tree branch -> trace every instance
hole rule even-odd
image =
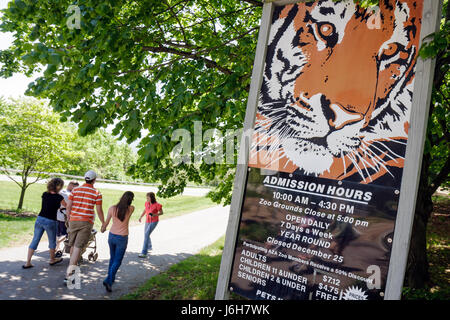
[[[189,0],[182,0],[178,2],[169,7],[169,10],[171,10],[180,4],[184,2],[189,2]],[[167,12],[167,10],[165,10],[154,14],[154,17],[156,17],[161,14]]]
[[[11,177],[9,172],[6,169],[2,168],[1,171],[11,180],[15,183],[21,188],[22,188],[22,185],[13,178]]]
[[[246,2],[255,6],[259,6],[261,7],[263,6],[263,2],[256,0],[242,0],[240,1]]]
[[[209,59],[190,52],[179,50],[172,48],[161,46],[157,47],[149,46],[142,46],[143,51],[148,51],[156,53],[161,53],[161,52],[174,54],[195,60],[200,60],[204,61],[206,65],[210,68],[214,68],[220,71],[225,74],[229,75],[232,74],[232,71],[228,69],[217,64],[216,62]]]
[[[229,23],[231,27],[232,28],[237,32],[239,31],[233,26],[233,23],[230,23],[231,22],[224,17],[226,16],[223,16],[223,19]],[[206,4],[202,1],[204,6],[205,6],[204,8],[206,12],[210,15],[211,18],[213,16],[207,11],[206,6],[208,5],[208,1]],[[220,14],[214,6],[211,6],[215,13],[219,15],[217,16],[220,16]],[[216,28],[215,24],[214,23],[214,28]]]
[[[173,16],[177,21],[178,25],[180,26],[183,37],[185,43],[189,43],[188,42],[185,31],[184,27],[178,17],[178,13],[177,15],[166,1],[163,2],[168,6],[168,9],[172,12]]]
[[[170,65],[177,61],[178,61],[184,58],[179,58],[173,59],[162,63],[153,65],[150,67],[142,69],[136,70],[130,70],[117,73],[114,75],[119,76],[130,73],[138,73],[146,71],[150,71],[160,67]]]
[[[450,156],[448,156],[446,161],[439,173],[433,180],[430,186],[431,192],[432,195],[448,177],[450,173]]]
[[[162,43],[159,42],[160,45],[164,44],[168,46],[171,46],[181,48],[193,49],[198,50],[202,49],[202,47],[197,46],[181,42],[176,42],[172,41],[168,40],[170,41],[165,41]]]
[[[219,18],[223,17],[244,11],[252,8],[252,6],[250,6],[238,10],[227,12],[226,12],[221,15],[209,18],[210,19],[205,19],[201,21],[194,23],[185,27],[187,29],[191,28],[194,26],[205,23],[206,22],[217,20]]]
[[[26,188],[27,188],[31,185],[39,181],[40,179],[41,181],[44,177],[40,174],[42,173],[38,173],[36,179],[34,181],[27,183]]]

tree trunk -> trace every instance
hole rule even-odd
[[[418,192],[415,212],[408,259],[405,278],[405,285],[411,288],[424,288],[429,280],[427,252],[427,224],[433,210],[432,193],[430,190],[428,179],[430,159],[430,155],[424,155]]]
[[[20,199],[19,197],[19,202],[17,210],[21,210],[23,206],[25,192],[27,188],[27,186],[26,185],[22,185],[21,190]]]
[[[22,172],[22,179],[21,192],[19,200],[19,202],[17,210],[21,210],[23,206],[24,198],[26,190],[28,187],[27,181],[29,172],[30,172],[30,167],[26,167]]]

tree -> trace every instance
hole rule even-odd
[[[20,187],[21,191],[17,210],[22,209],[25,193],[28,187],[44,177],[45,176],[42,172],[47,172],[51,170],[61,170],[67,166],[67,160],[70,156],[70,152],[68,147],[71,139],[71,134],[59,121],[59,117],[47,106],[43,102],[28,98],[6,101],[0,100],[0,164],[1,172],[5,174]],[[21,172],[18,180],[10,169],[17,169]],[[29,180],[30,176],[34,171],[33,178]]]
[[[113,136],[104,129],[100,128],[95,132],[84,137],[80,137],[75,134],[75,138],[72,144],[72,148],[75,156],[72,160],[70,168],[64,173],[76,175],[83,175],[87,170],[95,170],[99,176],[105,179],[112,179],[123,180],[130,179],[126,174],[129,167],[135,163],[136,159],[136,153],[126,144],[118,142]]]
[[[261,1],[219,0],[208,1],[204,0],[88,1],[77,1],[80,11],[80,29],[68,27],[67,22],[77,13],[67,12],[70,1],[57,1],[48,6],[48,1],[27,1],[17,0],[9,3],[2,17],[1,31],[14,33],[14,45],[0,53],[1,68],[0,75],[6,77],[15,72],[31,73],[38,70],[45,70],[43,75],[30,84],[27,94],[48,99],[55,110],[61,113],[63,120],[69,120],[79,124],[79,133],[84,136],[99,127],[115,124],[114,134],[131,142],[141,137],[142,128],[150,132],[140,143],[139,164],[146,166],[144,178],[154,181],[158,180],[166,187],[160,191],[166,197],[180,192],[189,180],[198,183],[215,177],[226,182],[214,198],[230,200],[234,165],[197,166],[193,164],[174,165],[169,153],[177,143],[169,139],[172,131],[179,128],[192,129],[196,120],[202,121],[203,130],[215,128],[219,122],[221,130],[241,128],[243,122],[262,5]]]
[[[16,71],[30,74],[46,65],[45,74],[29,86],[28,94],[48,98],[54,109],[62,114],[62,118],[78,123],[82,136],[100,127],[115,124],[114,133],[131,142],[141,137],[142,128],[148,130],[148,135],[141,140],[138,163],[131,171],[138,177],[161,182],[160,195],[171,196],[182,192],[188,181],[199,182],[217,180],[222,181],[210,196],[216,201],[230,202],[235,165],[224,163],[207,164],[185,163],[175,165],[170,153],[179,142],[170,139],[173,130],[183,128],[193,132],[195,121],[201,121],[203,131],[216,128],[222,131],[240,129],[243,123],[262,5],[260,0],[145,0],[137,2],[121,0],[77,0],[80,15],[74,10],[67,10],[72,1],[53,1],[51,8],[45,0],[14,0],[4,12],[0,30],[14,32],[14,42],[11,47],[0,52],[1,76],[7,77]],[[430,158],[422,173],[426,178],[439,177],[434,183],[447,181],[445,152],[439,152],[440,156],[434,156],[437,150],[448,148],[446,139],[437,138],[428,144]],[[439,82],[445,93],[433,96],[435,100],[441,98],[444,113],[439,114],[441,108],[434,108],[432,131],[448,114],[448,82]],[[444,48],[448,46],[447,34],[440,34],[430,45],[445,42]],[[448,81],[448,57],[441,60],[442,71]],[[430,193],[436,186],[430,188],[432,181],[422,179],[421,188],[428,187]],[[363,5],[377,4],[378,0],[358,1]],[[419,198],[418,208],[426,204],[426,199]],[[424,229],[420,228],[418,236],[425,236]],[[423,250],[423,246],[413,246],[414,250]],[[424,276],[419,273],[412,273],[414,278]],[[440,135],[436,128],[430,135]],[[192,149],[191,156],[195,156],[197,151]],[[203,141],[204,148],[210,142]]]

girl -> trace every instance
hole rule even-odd
[[[108,211],[108,215],[104,225],[101,227],[101,232],[105,231],[111,219],[113,220],[112,226],[109,233],[108,243],[110,248],[110,260],[108,270],[108,274],[106,278],[103,282],[103,284],[108,292],[112,292],[112,284],[114,283],[116,274],[122,262],[128,244],[129,224],[130,217],[134,211],[135,207],[131,205],[134,198],[133,192],[127,191],[122,196],[118,204],[110,207]]]
[[[163,214],[162,205],[157,202],[154,192],[149,192],[151,193],[147,193],[147,202],[145,202],[145,208],[140,217],[138,222],[141,222],[142,217],[146,214],[146,220],[144,238],[144,242],[142,251],[139,255],[140,258],[144,258],[147,257],[148,250],[152,250],[152,245],[150,235],[153,231],[158,223],[159,219],[159,216]]]
[[[22,266],[25,269],[32,268],[31,260],[34,253],[37,248],[42,236],[45,230],[48,238],[50,253],[50,260],[49,264],[52,266],[62,261],[62,258],[55,258],[56,239],[57,227],[57,212],[61,205],[66,206],[66,202],[64,201],[64,197],[59,194],[64,185],[64,181],[59,178],[52,178],[47,185],[47,191],[42,194],[42,201],[41,210],[35,222],[33,239],[29,247],[28,252],[27,260],[26,264]]]

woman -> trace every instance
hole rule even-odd
[[[145,208],[140,217],[138,222],[141,222],[143,216],[146,215],[146,220],[144,238],[144,242],[142,251],[139,255],[140,258],[146,258],[147,256],[148,250],[152,250],[152,245],[150,235],[153,231],[158,223],[159,219],[159,216],[163,214],[162,205],[157,202],[154,192],[149,192],[151,193],[147,193],[147,200],[145,203]]]
[[[32,268],[31,260],[34,253],[37,248],[42,236],[45,230],[48,238],[50,253],[50,259],[49,264],[52,266],[61,262],[64,259],[55,257],[55,256],[57,225],[57,212],[61,205],[66,206],[66,202],[64,201],[64,197],[59,194],[64,185],[64,181],[59,178],[52,178],[47,185],[47,191],[42,194],[42,203],[41,210],[35,222],[33,240],[29,246],[27,260],[26,264],[22,266],[25,269]]]
[[[110,260],[108,270],[108,275],[103,282],[103,284],[108,292],[112,292],[112,284],[114,283],[116,274],[122,262],[128,244],[129,224],[130,218],[134,211],[135,207],[131,205],[134,198],[133,192],[127,191],[122,196],[119,203],[109,208],[107,218],[104,225],[102,226],[101,231],[105,231],[111,219],[113,220],[109,235],[108,242],[110,249]]]

